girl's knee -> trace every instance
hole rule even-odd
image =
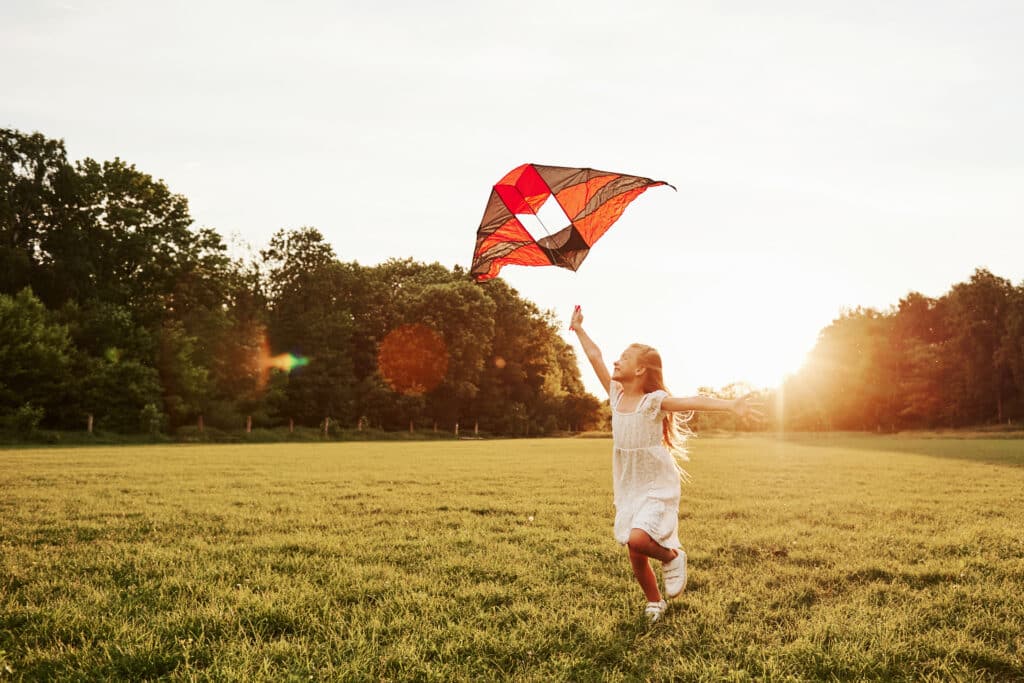
[[[634,551],[640,551],[648,547],[652,540],[648,534],[639,528],[631,529],[627,544],[630,549]]]

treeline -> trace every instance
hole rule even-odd
[[[560,337],[553,314],[541,312],[499,279],[476,285],[462,269],[398,259],[370,267],[340,260],[316,229],[281,230],[256,255],[233,259],[215,229],[194,227],[186,198],[122,160],[68,162],[62,141],[0,128],[0,429],[94,429],[125,433],[198,430],[296,426],[347,428],[475,430],[500,435],[542,435],[558,431],[608,428],[608,407],[584,391],[574,351]],[[1024,422],[1024,288],[981,269],[937,299],[912,292],[889,310],[849,309],[822,331],[804,366],[770,394],[767,429],[890,431]],[[696,429],[741,427],[727,414],[708,413],[694,418]],[[732,398],[750,388],[736,384],[703,392]]]
[[[1018,286],[981,268],[967,282],[959,283],[938,299],[911,292],[888,311],[859,308],[845,312],[822,331],[803,368],[785,382],[776,399],[778,424],[794,430],[850,430],[893,431],[903,429],[944,428],[1024,422],[1024,283]]]
[[[222,429],[286,426],[400,429],[455,426],[508,436],[598,427],[604,417],[599,402],[583,390],[574,352],[557,333],[555,320],[499,280],[475,285],[461,269],[397,259],[370,268],[341,260],[316,229],[282,230],[254,257],[230,258],[223,238],[212,228],[195,229],[185,198],[123,160],[68,162],[64,142],[5,128],[0,133],[0,426],[29,432],[37,427],[123,432]]]
[[[939,299],[912,292],[886,311],[864,308],[848,309],[821,331],[803,366],[778,388],[764,390],[768,418],[758,430],[895,432],[902,430],[980,427],[1020,429],[1024,422],[1024,283],[1018,286],[981,268],[966,282],[956,284]],[[696,414],[691,425],[697,430],[749,428],[725,412]],[[748,384],[736,383],[717,390],[707,387],[699,391],[730,400],[753,390]]]

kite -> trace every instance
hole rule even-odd
[[[470,274],[479,282],[496,277],[502,266],[509,264],[532,266],[554,265],[576,271],[594,244],[621,215],[629,203],[650,187],[671,184],[642,177],[592,169],[549,166],[528,163],[513,169],[494,186],[479,227]]]

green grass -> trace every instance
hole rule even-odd
[[[603,439],[245,445],[195,445],[0,451],[0,679],[425,680],[865,680],[1023,680],[1024,671],[1024,441],[847,437],[697,439],[692,443],[691,484],[684,486],[680,532],[690,558],[690,585],[661,622],[649,627],[642,618],[643,598],[631,575],[624,551],[611,539],[610,442]]]

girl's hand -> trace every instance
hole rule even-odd
[[[582,329],[583,317],[580,306],[578,304],[575,308],[571,318],[569,329],[573,331]]]
[[[752,401],[756,397],[756,393],[752,392],[734,400],[731,407],[732,411],[743,420],[750,419],[758,423],[764,420],[764,413],[758,409],[764,403]]]

